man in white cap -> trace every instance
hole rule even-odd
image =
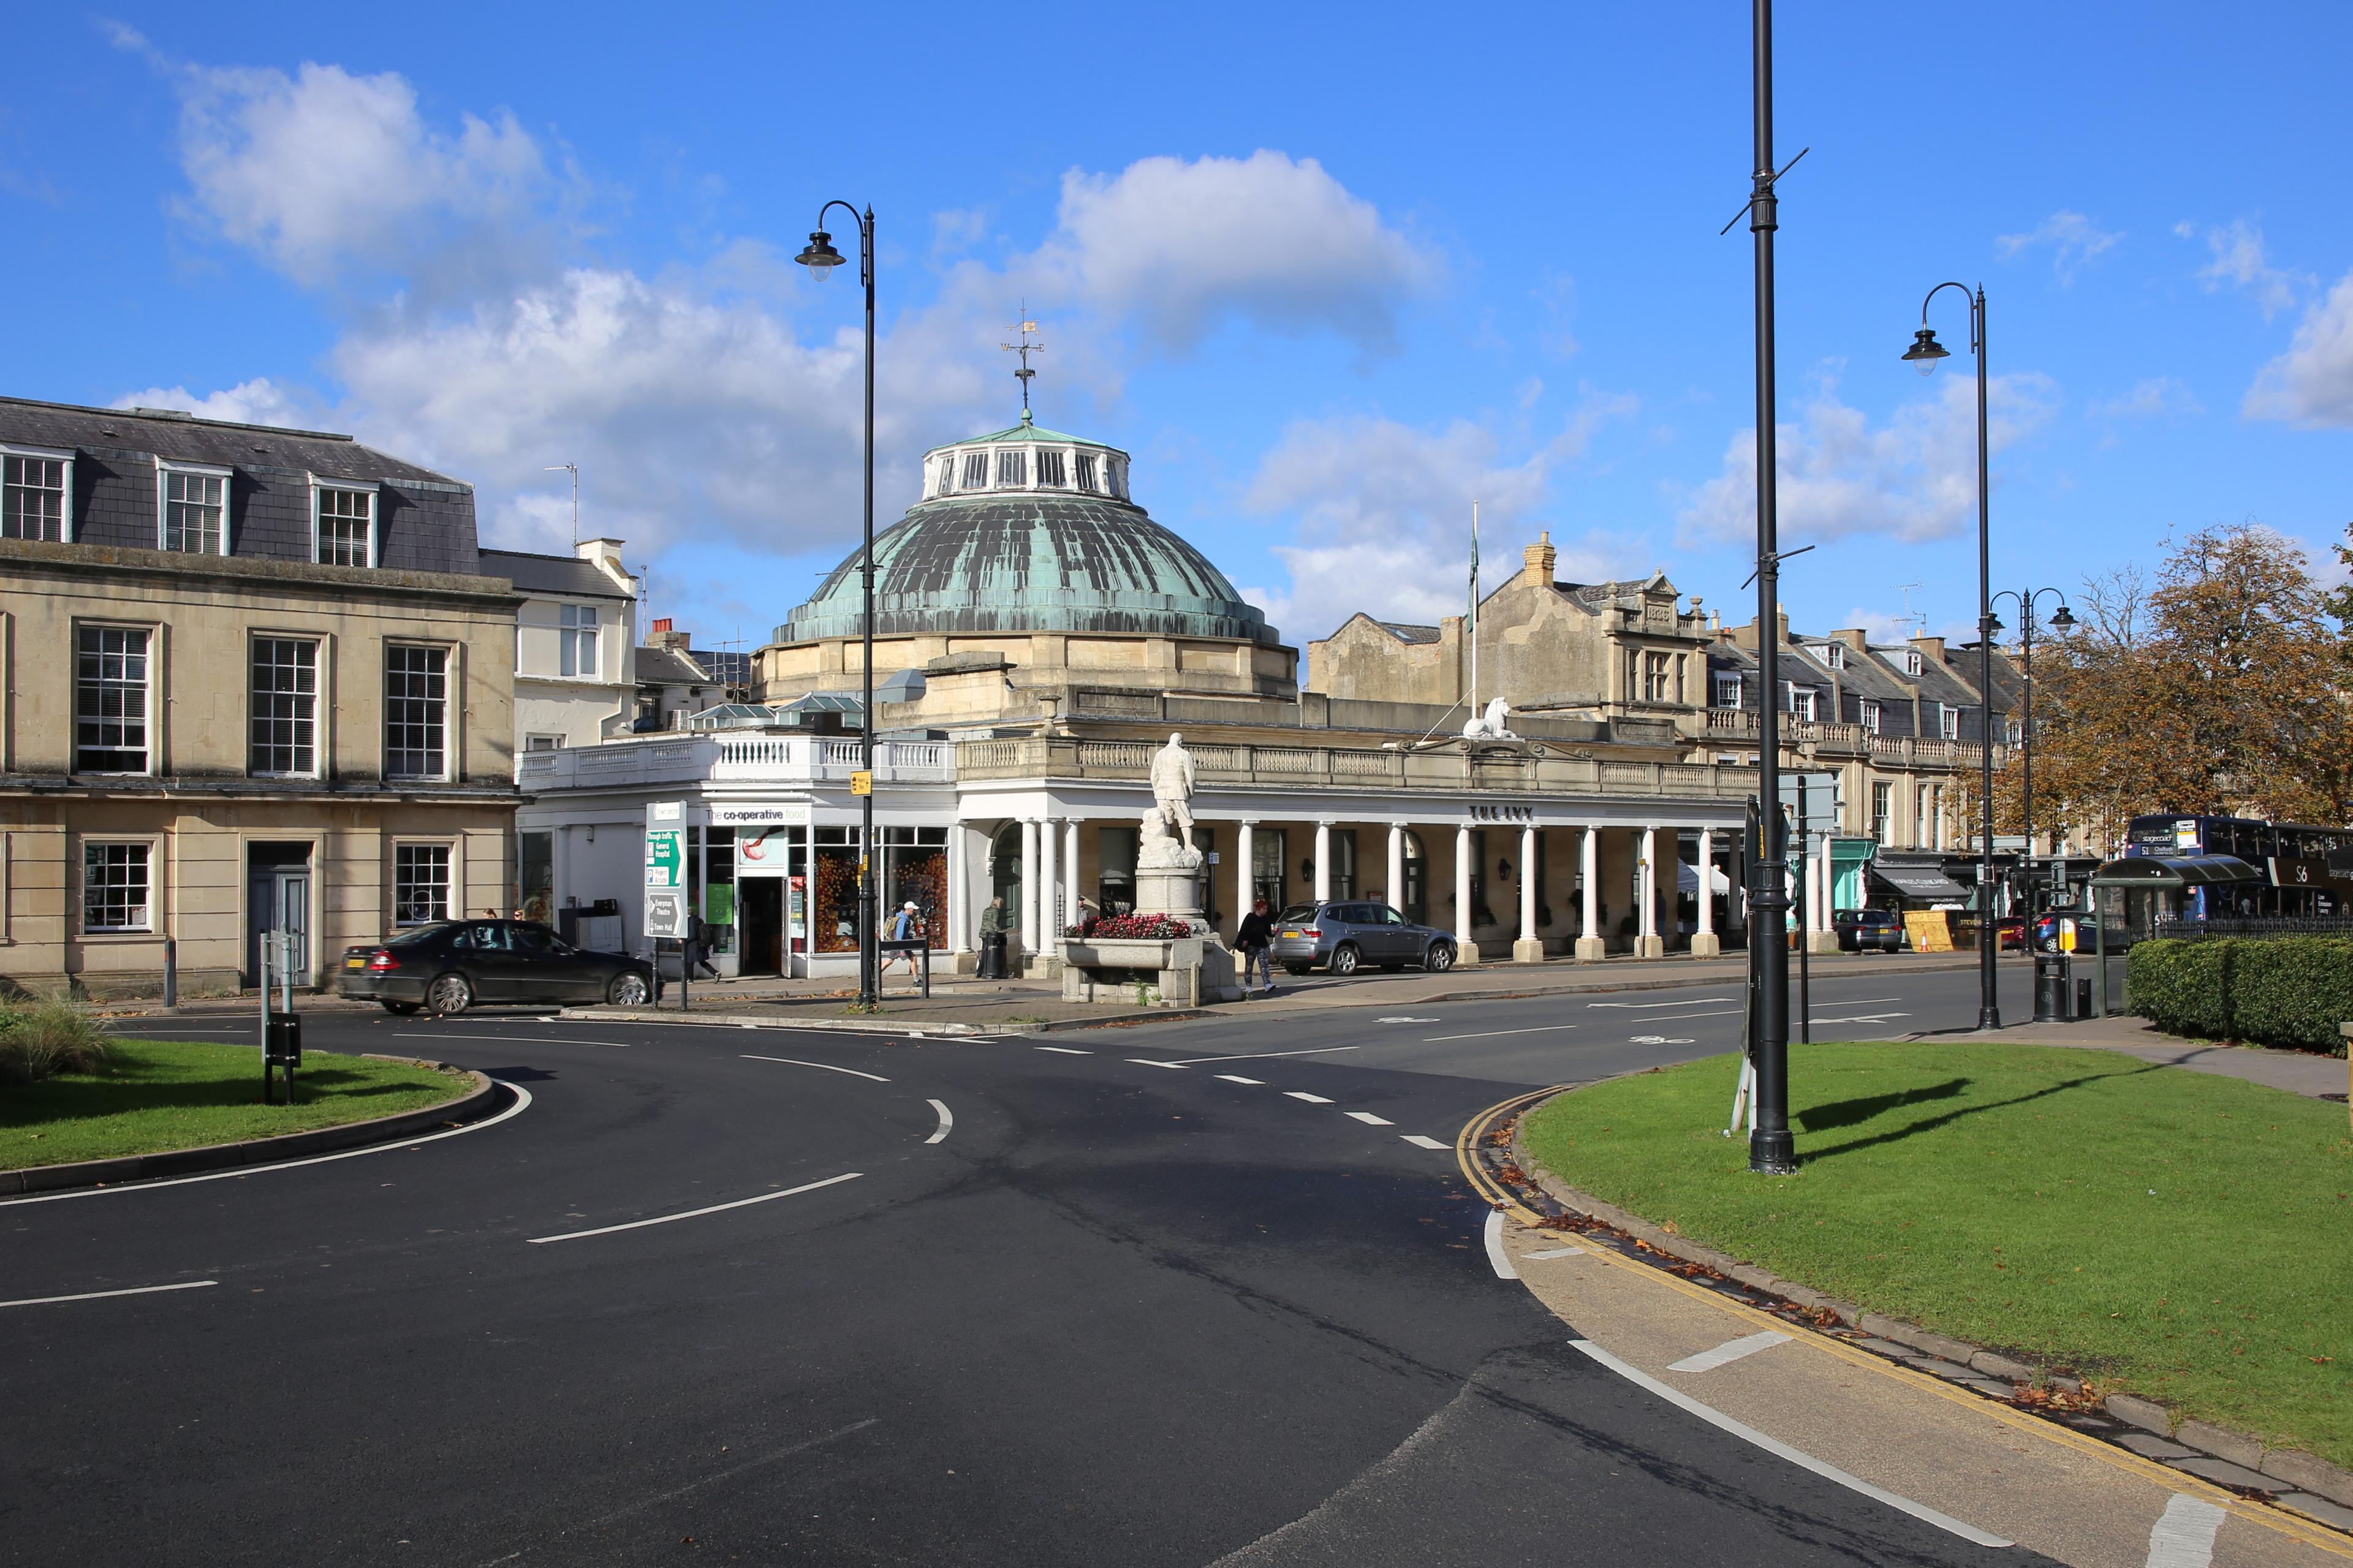
[[[895,942],[911,942],[923,936],[923,923],[917,903],[911,900],[905,901],[892,920],[889,939]],[[895,957],[903,957],[907,963],[910,979],[919,976],[917,954],[909,949],[895,952],[884,954],[882,963],[878,970],[878,982],[887,974],[891,961]]]

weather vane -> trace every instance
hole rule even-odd
[[[1038,330],[1038,321],[1027,319],[1026,300],[1021,306],[1023,318],[1013,330],[1020,335],[1018,343],[1004,343],[999,346],[1004,352],[1017,352],[1020,357],[1020,368],[1014,373],[1021,384],[1023,413],[1026,420],[1029,414],[1029,382],[1038,374],[1029,363],[1029,356],[1033,353],[1043,353],[1042,342],[1032,342],[1029,334]]]

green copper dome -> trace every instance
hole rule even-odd
[[[1279,635],[1201,552],[1127,499],[1127,455],[1113,447],[1036,427],[1025,413],[1020,426],[937,448],[924,458],[925,498],[875,540],[875,634],[881,636],[950,633],[1058,631],[1216,637],[1279,645]],[[775,634],[779,644],[857,637],[861,632],[860,553],[854,550]]]

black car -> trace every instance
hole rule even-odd
[[[1408,921],[1398,910],[1381,903],[1344,900],[1287,908],[1274,921],[1271,957],[1292,973],[1300,975],[1319,965],[1343,976],[1368,964],[1394,973],[1410,963],[1434,973],[1451,970],[1457,954],[1452,934]]]
[[[1898,952],[1908,944],[1901,914],[1886,910],[1836,910],[1833,915],[1833,927],[1841,951]]]
[[[592,952],[575,947],[542,923],[520,921],[483,919],[441,922],[404,931],[382,943],[346,948],[337,989],[346,998],[376,1001],[389,1012],[412,1015],[422,1007],[440,1016],[457,1015],[480,1003],[580,1003],[643,1005],[657,995],[653,968],[647,961],[628,955]]]

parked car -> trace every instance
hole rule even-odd
[[[1841,951],[1898,952],[1908,947],[1908,936],[1900,912],[1881,909],[1834,911],[1833,927]]]
[[[414,1014],[422,1007],[441,1016],[459,1015],[477,1003],[600,1003],[641,1006],[657,994],[651,963],[630,955],[586,951],[568,943],[544,924],[520,921],[484,919],[436,923],[406,931],[379,944],[349,947],[345,951],[337,989],[346,998],[373,1000],[395,1014]]]
[[[2034,921],[2033,950],[2040,952],[2073,952],[2095,954],[2099,947],[2099,929],[2092,911],[2071,906],[2058,906],[2046,910]],[[2066,934],[2073,934],[2072,949],[2062,938]]]
[[[1411,963],[1435,973],[1451,970],[1458,954],[1451,933],[1406,921],[1402,913],[1382,903],[1341,900],[1293,906],[1282,911],[1275,921],[1270,957],[1295,975],[1324,966],[1335,974],[1347,975],[1368,964],[1394,973]]]

